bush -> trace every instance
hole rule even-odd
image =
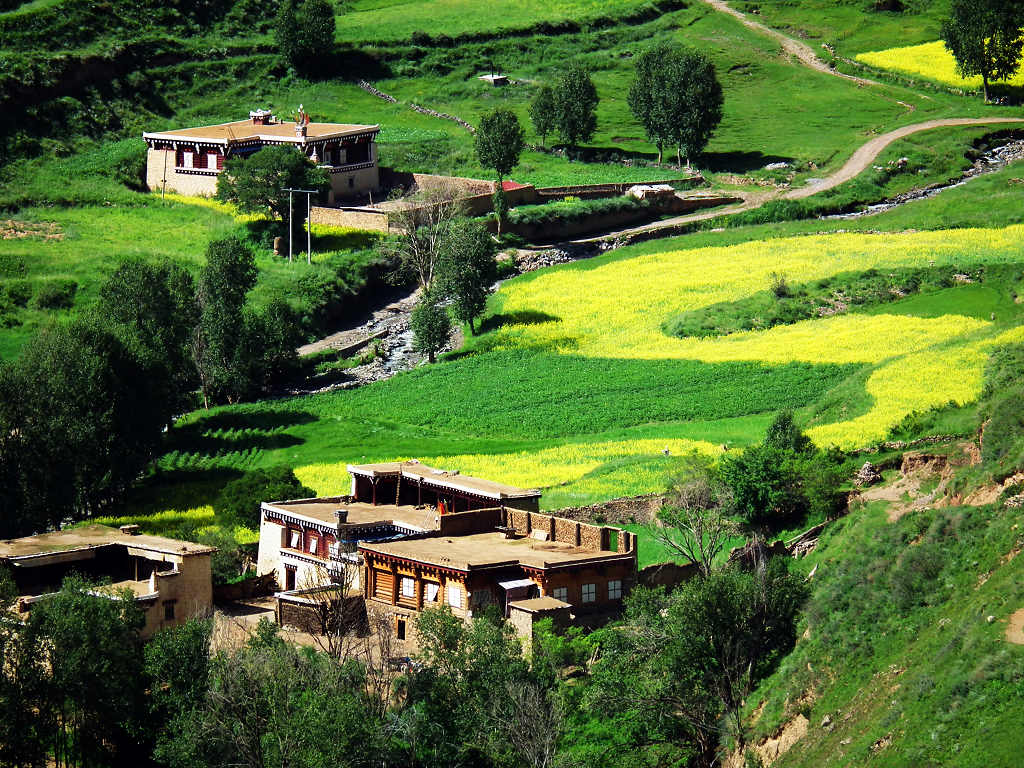
[[[74,298],[78,285],[74,280],[66,279],[53,279],[41,283],[36,292],[33,302],[33,306],[38,309],[64,309],[71,308],[74,303]]]
[[[3,287],[3,295],[10,304],[21,307],[26,307],[32,296],[33,290],[31,282],[27,280],[12,280],[5,283]]]
[[[266,469],[253,470],[225,485],[214,506],[214,510],[223,523],[241,525],[258,531],[260,523],[260,502],[315,497],[315,491],[303,485],[298,479],[291,468],[282,466]]]
[[[612,214],[630,210],[641,210],[648,208],[646,204],[633,198],[624,196],[619,197],[585,200],[566,198],[560,202],[517,207],[509,213],[508,220],[512,225],[532,225],[562,222],[578,221],[591,216]]]
[[[892,593],[896,603],[901,609],[905,610],[917,605],[925,604],[931,593],[935,591],[937,577],[941,573],[944,559],[940,548],[933,541],[909,547],[897,563],[891,575]]]

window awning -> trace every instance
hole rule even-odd
[[[506,590],[535,586],[536,582],[527,578],[522,579],[499,582],[499,585]]]

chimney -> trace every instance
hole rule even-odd
[[[335,516],[339,525],[347,523],[348,511],[344,509],[339,509],[335,511]]]
[[[140,534],[140,530],[139,525],[135,524],[129,524],[120,526],[120,530],[123,534],[131,536],[136,536]]]
[[[256,110],[251,110],[249,114],[253,125],[271,125],[272,117],[270,110],[258,109]]]
[[[304,138],[307,136],[307,128],[306,124],[302,123],[297,123],[295,127],[295,133],[297,137]]]

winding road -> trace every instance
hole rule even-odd
[[[613,240],[626,236],[672,229],[682,225],[731,215],[759,208],[771,200],[782,199],[804,199],[833,188],[854,178],[867,169],[886,148],[894,142],[918,132],[948,127],[1014,123],[1024,123],[1024,118],[993,117],[989,118],[955,118],[935,119],[901,127],[875,137],[863,144],[840,169],[814,183],[786,191],[759,191],[751,193],[738,193],[744,197],[743,202],[732,206],[678,216],[597,236],[567,241],[574,244],[592,243]],[[749,28],[777,40],[785,51],[799,60],[803,65],[820,72],[855,82],[861,85],[877,86],[882,84],[875,81],[850,75],[834,70],[819,58],[811,47],[749,18],[744,13],[732,8],[723,0],[702,0],[718,11],[731,15]]]

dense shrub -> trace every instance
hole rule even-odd
[[[2,295],[4,299],[12,305],[25,308],[32,297],[33,289],[31,282],[27,280],[11,280],[4,283],[2,287]]]
[[[248,472],[243,476],[227,483],[221,492],[214,506],[218,519],[229,521],[255,530],[259,529],[261,502],[314,497],[316,492],[301,483],[289,467],[280,466],[267,469],[259,469]]]
[[[32,303],[35,308],[42,309],[64,309],[73,307],[75,294],[78,286],[74,280],[66,279],[51,279],[40,283]]]
[[[647,208],[646,204],[633,198],[624,196],[589,200],[564,200],[559,202],[536,205],[520,206],[509,212],[508,221],[513,225],[535,225],[577,221],[593,216],[614,214],[624,211],[638,211]]]

